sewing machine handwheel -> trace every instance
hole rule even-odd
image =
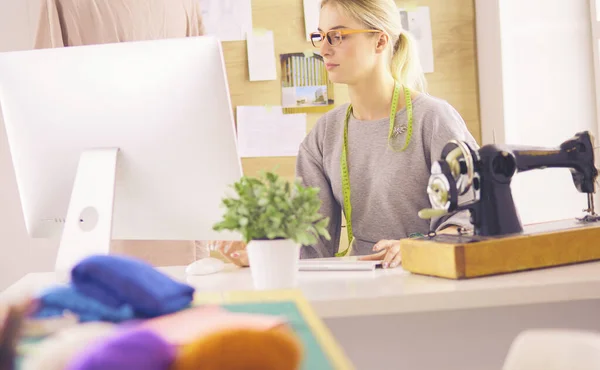
[[[477,152],[472,149],[469,145],[462,141],[455,140],[451,140],[444,147],[441,154],[441,159],[444,161],[449,161],[448,157],[457,149],[459,149],[461,153],[456,159],[458,162],[460,170],[457,174],[450,171],[451,177],[454,181],[459,195],[464,195],[469,191],[473,183],[475,176],[475,160],[477,157]]]
[[[433,162],[427,189],[427,192],[433,209],[443,209],[449,212],[451,212],[455,210],[458,204],[458,193],[455,181],[453,177],[449,164],[444,160]]]

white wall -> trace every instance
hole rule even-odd
[[[556,146],[579,131],[589,130],[596,134],[597,130],[590,7],[588,0],[476,0],[477,27],[483,138],[485,143],[491,143],[494,135],[497,143],[538,146]],[[539,222],[580,216],[587,203],[585,195],[576,192],[568,169],[546,169],[517,174],[513,182],[513,194],[523,223]]]
[[[39,240],[30,239],[26,233],[8,145],[3,123],[0,117],[0,281],[0,291],[27,273],[38,271],[51,271],[56,253],[57,241]],[[37,22],[38,0],[0,0],[0,52],[28,49],[32,48],[35,26]]]

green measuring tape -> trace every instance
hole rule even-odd
[[[351,196],[348,163],[348,126],[352,111],[352,105],[349,105],[347,110],[344,124],[343,141],[343,145],[341,159],[341,164],[342,184],[344,207],[344,212],[346,219],[346,225],[349,245],[344,251],[336,253],[336,257],[342,257],[348,254],[354,242],[354,236],[352,226],[352,217]],[[404,91],[407,115],[406,136],[404,147],[398,151],[404,151],[408,146],[412,137],[413,125],[413,115],[411,95],[409,88],[403,87]],[[397,105],[400,89],[400,85],[396,81],[391,105],[390,120],[390,124],[388,136],[388,145],[393,149],[391,142],[392,138],[396,136],[395,129],[395,118],[397,111]]]

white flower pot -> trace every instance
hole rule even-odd
[[[300,245],[290,240],[285,240],[259,240],[251,241],[247,247],[250,268],[255,288],[260,290],[281,289],[294,288],[297,284],[298,266],[300,255]]]

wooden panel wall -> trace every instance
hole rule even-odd
[[[429,86],[428,93],[446,100],[455,107],[465,120],[469,129],[476,139],[480,141],[480,129],[476,65],[474,0],[426,0],[408,1],[396,0],[398,6],[414,5],[430,7],[435,61],[435,72],[426,74]],[[262,28],[274,31],[275,49],[278,61],[279,54],[312,50],[312,46],[304,36],[303,0],[252,0],[254,28]],[[249,82],[246,44],[244,40],[238,42],[227,42],[223,44],[232,101],[234,108],[239,105],[281,105],[281,81]],[[248,158],[242,159],[245,175],[255,175],[261,170],[274,170],[288,179],[293,179],[295,170],[295,158]],[[348,95],[344,85],[335,85],[335,99],[336,105],[348,103]],[[311,113],[308,117],[307,131],[312,128],[321,114]]]

